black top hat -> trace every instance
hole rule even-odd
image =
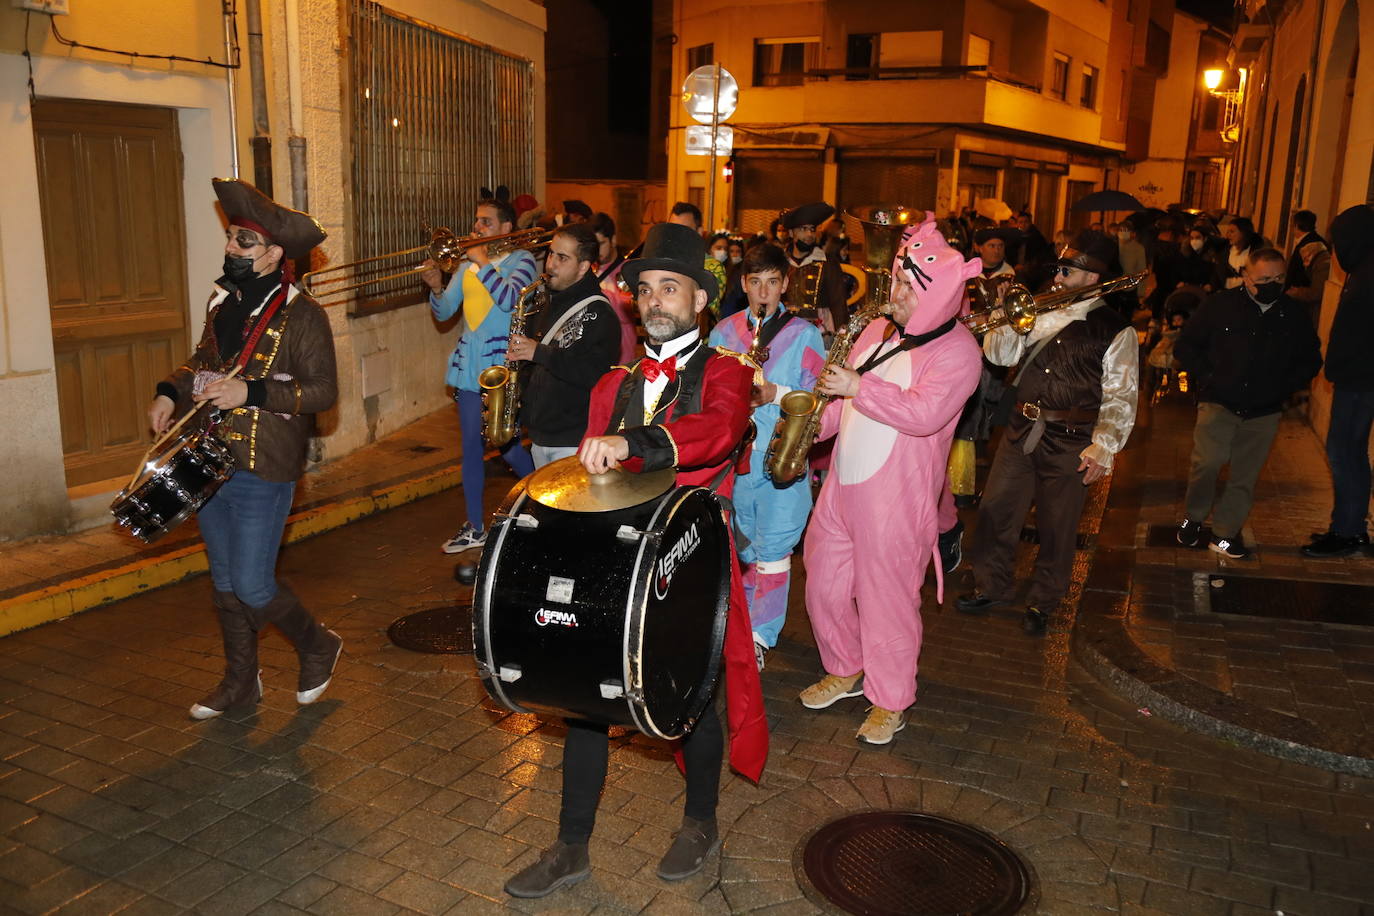
[[[650,228],[645,238],[640,256],[624,263],[620,274],[633,292],[640,272],[647,270],[663,270],[677,273],[690,277],[708,294],[708,302],[719,294],[718,280],[705,268],[706,248],[702,237],[690,227],[674,223],[659,223]]]
[[[563,209],[565,213],[580,215],[589,220],[593,217],[593,211],[586,203],[580,200],[575,199],[563,201]]]
[[[1057,261],[1059,265],[1073,267],[1102,276],[1108,274],[1116,257],[1116,246],[1102,234],[1088,230],[1079,234],[1068,248],[1064,249]]]
[[[833,207],[824,202],[820,201],[793,208],[785,213],[782,217],[782,225],[789,230],[805,225],[818,226],[831,216],[835,212]]]
[[[288,258],[294,259],[303,257],[326,238],[326,233],[317,221],[308,214],[282,206],[271,199],[250,184],[238,179],[216,179],[212,183],[229,224],[252,229],[267,237],[270,243],[280,246]]]

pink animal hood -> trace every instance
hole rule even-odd
[[[930,331],[959,314],[962,308],[966,280],[981,274],[982,264],[979,258],[966,261],[958,250],[951,247],[938,227],[933,212],[927,211],[924,221],[904,233],[895,255],[892,267],[893,284],[909,283],[917,295],[917,305],[905,328],[907,334],[920,334]]]

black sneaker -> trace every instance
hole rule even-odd
[[[1227,538],[1214,535],[1211,539],[1208,546],[1211,551],[1232,559],[1242,559],[1250,556],[1250,551],[1244,544],[1239,535]]]
[[[1046,632],[1049,616],[1038,608],[1031,606],[1027,606],[1023,619],[1023,631],[1030,636],[1043,636]]]
[[[1176,531],[1176,539],[1180,545],[1191,548],[1198,547],[1200,540],[1202,526],[1200,522],[1195,522],[1185,518]]]
[[[1311,543],[1302,547],[1301,552],[1304,556],[1315,558],[1337,558],[1350,556],[1369,547],[1369,538],[1367,534],[1356,536],[1344,536],[1328,531],[1313,538]]]
[[[940,534],[938,540],[938,546],[943,574],[948,575],[958,569],[962,561],[962,539],[964,532],[964,526],[962,521],[956,521],[955,525],[947,531]]]

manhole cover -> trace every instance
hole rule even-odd
[[[396,619],[388,628],[388,636],[395,645],[413,651],[438,654],[471,654],[473,649],[471,626],[471,605],[440,607],[417,612]]]
[[[1031,883],[1027,868],[1007,846],[981,830],[953,821],[916,812],[864,812],[843,817],[818,828],[804,843],[799,862],[803,880],[828,901],[847,913],[877,916],[936,916],[940,914],[975,914],[981,916],[1016,913],[1028,899]]]
[[[1337,583],[1264,578],[1212,573],[1202,576],[1208,585],[1206,593],[1211,612],[1344,625],[1374,626],[1374,587]]]

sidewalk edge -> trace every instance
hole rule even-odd
[[[198,542],[154,557],[119,562],[106,569],[0,601],[0,637],[51,622],[143,592],[169,585],[204,572],[209,568],[202,542]],[[456,466],[430,472],[360,496],[346,498],[293,513],[287,520],[284,543],[294,543],[378,513],[460,485],[461,475]]]

